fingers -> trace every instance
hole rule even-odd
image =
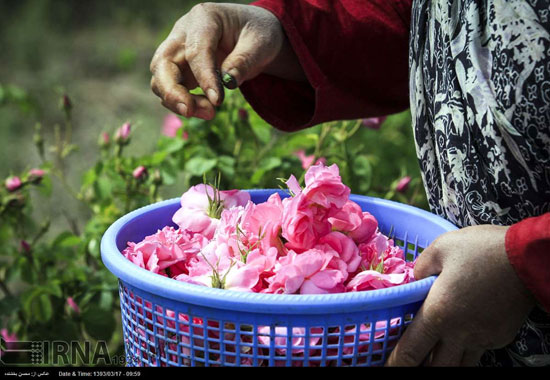
[[[261,37],[261,34],[254,31],[250,31],[245,28],[241,33],[237,42],[234,48],[222,63],[221,68],[222,73],[227,73],[233,77],[235,81],[235,86],[240,86],[243,82],[256,76],[264,69],[267,63],[271,61],[280,49],[280,39],[276,38],[268,39]]]
[[[422,307],[411,323],[407,328],[400,339],[395,348],[390,355],[385,366],[420,366],[426,359],[438,341],[439,337],[424,318],[424,312]]]
[[[213,118],[215,114],[215,108],[205,96],[191,94],[188,88],[181,84],[183,80],[183,75],[180,69],[179,65],[167,59],[164,59],[159,61],[155,67],[151,85],[153,92],[160,97],[164,106],[172,111],[185,117],[189,117],[193,116],[209,120]]]
[[[161,98],[163,105],[174,112],[186,117],[197,117],[209,120],[215,116],[215,107],[223,102],[223,90],[216,71],[216,50],[219,42],[220,28],[207,13],[204,9],[209,8],[205,6],[197,7],[196,16],[192,18],[184,17],[176,23],[169,37],[159,46],[151,63],[151,71],[153,75],[151,82],[151,86],[154,93]],[[196,95],[189,92],[199,85],[206,95]]]
[[[153,75],[151,86],[153,90],[162,100],[163,105],[175,112],[187,117],[211,118],[215,113],[214,107],[223,103],[224,92],[221,77],[225,78],[223,84],[232,89],[237,87],[245,81],[259,74],[278,55],[284,40],[284,34],[277,18],[271,12],[257,7],[233,4],[200,3],[178,21],[167,39],[159,47],[151,64]],[[194,95],[189,92],[198,85],[205,95]]]
[[[216,66],[216,52],[220,36],[220,29],[214,26],[204,25],[201,30],[190,35],[186,47],[185,58],[196,82],[206,95],[208,99],[215,107],[222,103],[224,92]]]
[[[440,241],[441,237],[440,237],[425,249],[416,260],[414,268],[414,278],[418,280],[434,275],[437,275],[441,273],[443,265],[442,264],[443,259],[442,254],[440,247],[441,243]]]

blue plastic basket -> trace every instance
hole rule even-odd
[[[389,353],[421,305],[434,281],[432,277],[392,288],[360,292],[319,295],[281,295],[249,293],[203,287],[176,281],[150,272],[131,263],[121,253],[128,241],[137,242],[167,225],[173,225],[171,217],[180,206],[178,198],[148,206],[130,213],[117,221],[106,231],[101,244],[102,259],[109,270],[118,277],[123,331],[128,366],[368,366],[383,365]],[[404,249],[407,260],[412,260],[439,235],[457,228],[443,219],[420,209],[390,201],[351,194],[350,199],[375,216],[383,233],[387,234],[391,231],[396,243]],[[283,198],[287,193],[277,190],[249,190],[253,202],[265,202],[273,192],[279,192]]]

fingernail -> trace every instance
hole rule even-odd
[[[232,90],[237,88],[237,82],[233,74],[234,74],[235,70],[231,69],[227,71],[229,72],[222,72],[222,81],[225,87]]]
[[[187,107],[186,105],[182,103],[178,103],[176,107],[177,111],[183,116],[187,116]]]
[[[206,93],[209,99],[212,104],[217,105],[219,99],[218,94],[215,90],[210,88],[211,89],[208,89]]]

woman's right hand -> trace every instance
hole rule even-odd
[[[151,86],[154,93],[161,98],[163,105],[172,111],[186,117],[196,117],[204,119],[212,119],[215,114],[215,107],[222,103],[224,91],[220,76],[234,80],[224,81],[229,88],[234,88],[263,72],[275,75],[286,79],[303,80],[305,76],[277,18],[270,12],[262,8],[248,5],[209,3],[201,3],[177,21],[168,37],[158,48],[151,62],[152,81]],[[190,91],[198,87],[203,90],[204,95],[191,94]]]

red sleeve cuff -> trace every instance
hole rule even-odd
[[[532,293],[545,310],[550,312],[550,212],[541,216],[529,218],[511,226],[507,231],[505,244],[509,260],[518,275],[525,285]]]
[[[410,0],[379,0],[368,2],[353,0],[334,2],[326,0],[260,0],[251,4],[267,9],[278,18],[296,55],[308,79],[307,84],[285,80],[264,74],[242,84],[241,90],[247,101],[264,120],[279,129],[292,131],[334,120],[346,120],[391,114],[408,108],[408,41],[410,17]]]

